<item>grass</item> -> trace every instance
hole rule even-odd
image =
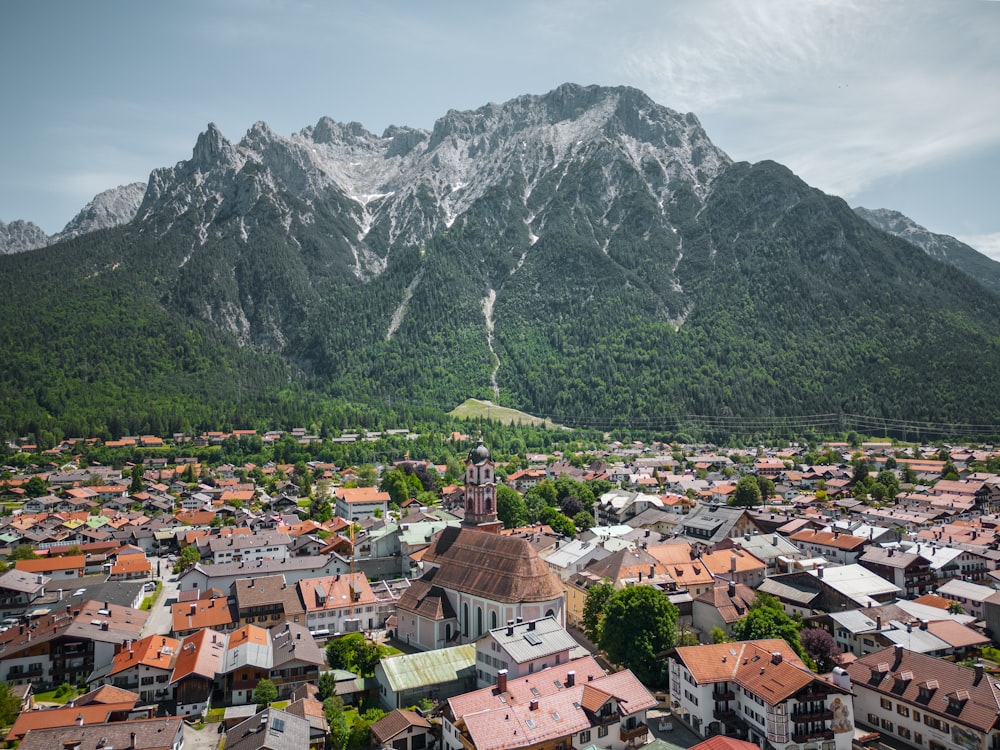
[[[520,411],[496,405],[489,401],[470,398],[450,412],[450,416],[466,419],[489,418],[505,424],[522,424],[552,428],[565,429],[560,425],[553,423],[550,419],[537,417]]]
[[[64,687],[60,687],[49,691],[34,694],[35,702],[56,703],[64,704],[74,699],[82,693],[75,688],[71,688],[67,691]]]
[[[222,707],[217,708],[212,708],[207,711],[205,718],[205,723],[218,723],[223,721],[225,709]]]
[[[281,710],[285,709],[291,702],[285,699],[284,701],[276,701],[270,704],[271,707],[276,709]]]

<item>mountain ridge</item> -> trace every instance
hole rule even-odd
[[[12,352],[59,383],[40,389],[37,372],[19,367],[0,379],[0,392],[15,398],[9,429],[24,428],[26,413],[37,423],[51,423],[69,409],[88,425],[108,425],[79,399],[108,404],[109,384],[93,375],[97,350],[123,360],[117,423],[172,424],[182,419],[168,397],[182,402],[212,386],[203,408],[233,415],[288,411],[287,393],[389,410],[403,404],[446,410],[472,396],[567,423],[619,419],[635,424],[672,414],[775,416],[841,412],[924,421],[1000,421],[999,408],[979,374],[1000,367],[1000,299],[923,251],[868,224],[840,199],[813,189],[780,164],[735,162],[711,142],[695,116],[664,108],[636,89],[565,85],[550,92],[441,116],[430,131],[392,126],[379,135],[325,118],[286,138],[259,121],[233,144],[212,124],[197,139],[190,159],[154,171],[132,221],[0,262],[0,283],[17,275],[39,279],[34,295],[8,282],[0,292],[6,319],[0,332]],[[71,321],[93,314],[115,317],[121,330],[112,338],[110,322],[86,347],[74,342]],[[146,359],[157,376],[143,377]]]

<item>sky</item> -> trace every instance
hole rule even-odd
[[[0,221],[30,220],[50,234],[59,231],[97,192],[148,178],[151,171],[190,158],[197,136],[213,121],[230,141],[238,141],[257,120],[285,136],[314,124],[323,116],[360,123],[375,134],[392,124],[428,128],[450,109],[465,110],[527,94],[544,94],[562,83],[635,86],[671,110],[696,113],[712,141],[737,161],[777,160],[814,186],[857,205],[898,210],[934,232],[953,235],[1000,261],[1000,2],[992,0],[567,0],[485,2],[389,0],[347,3],[330,0],[174,0],[148,3],[131,0],[5,0],[0,7]]]

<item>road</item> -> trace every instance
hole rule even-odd
[[[150,615],[141,633],[142,637],[155,634],[162,635],[168,634],[172,628],[170,605],[177,601],[178,586],[177,577],[172,571],[172,566],[167,560],[154,557],[149,557],[153,570],[157,570],[157,564],[163,574],[160,592],[150,611]]]

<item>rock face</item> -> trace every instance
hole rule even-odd
[[[0,223],[0,254],[10,254],[24,252],[48,245],[49,238],[43,230],[33,223],[20,220],[15,220],[8,224]]]
[[[97,230],[110,228],[126,224],[134,218],[146,189],[146,183],[137,182],[105,191],[99,194],[91,201],[58,233],[51,238],[49,242],[57,242],[74,238]]]
[[[900,212],[888,209],[869,209],[857,206],[853,211],[874,226],[888,233],[901,238],[922,249],[931,257],[956,268],[995,292],[1000,293],[1000,264],[951,236],[933,233]]]

